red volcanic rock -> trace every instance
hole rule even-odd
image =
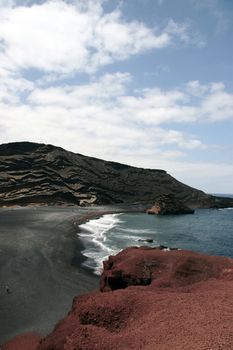
[[[36,350],[39,344],[40,338],[40,336],[36,334],[32,333],[27,333],[29,334],[25,334],[14,337],[14,338],[5,344],[0,347],[1,350]]]
[[[104,271],[101,277],[101,291],[74,298],[72,309],[68,315],[56,325],[53,332],[41,341],[36,350],[142,350],[233,350],[233,259],[228,258],[207,256],[187,251],[172,250],[166,251],[154,248],[143,247],[139,248],[134,247],[126,249],[115,256],[110,257],[104,264]],[[24,350],[33,350],[26,346]],[[8,350],[13,348],[3,348]]]
[[[97,292],[74,299],[72,310],[65,319],[58,323],[53,332],[41,342],[37,350],[127,350],[131,349],[156,350],[179,350],[183,349],[196,350],[233,350],[233,292],[233,259],[206,256],[187,251],[164,251],[159,249],[142,247],[140,248],[129,248],[110,258],[104,264],[104,271],[101,277],[101,290],[108,291],[103,293]]]
[[[101,277],[100,284],[100,290],[103,291],[122,289],[132,285],[150,285],[150,289],[157,287],[171,287],[175,288],[187,286],[190,286],[194,283],[205,281],[211,278],[224,279],[233,279],[233,259],[228,258],[208,256],[195,253],[190,251],[176,250],[165,251],[159,248],[139,247],[132,247],[124,250],[115,256],[110,256],[108,260],[104,262],[104,270]]]

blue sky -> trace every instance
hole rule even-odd
[[[162,168],[181,181],[210,193],[233,193],[233,166],[232,161],[233,139],[233,4],[232,0],[64,0],[20,1],[0,0],[0,143],[26,140],[53,144],[74,152],[148,168]]]

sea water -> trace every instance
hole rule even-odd
[[[129,213],[104,215],[98,219],[92,220],[80,226],[81,230],[80,237],[83,242],[85,248],[82,253],[87,259],[83,264],[87,267],[92,269],[96,274],[100,274],[102,269],[102,262],[110,255],[114,255],[124,248],[131,246],[140,246],[145,245],[153,247],[161,245],[200,252],[212,255],[217,255],[233,257],[233,207],[226,209],[202,209],[196,210],[194,215],[177,215],[163,216],[149,215],[145,213]],[[142,242],[143,239],[153,240],[154,243]]]

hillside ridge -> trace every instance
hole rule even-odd
[[[208,195],[201,191],[184,184],[175,179],[164,170],[139,168],[128,165],[87,156],[67,151],[62,148],[50,145],[28,142],[15,142],[0,145],[0,206],[39,204],[40,205],[75,205],[82,206],[116,204],[153,203],[157,196],[162,194],[171,193],[192,207],[216,207],[228,206],[229,200]]]

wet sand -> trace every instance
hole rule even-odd
[[[42,207],[38,208],[11,208],[0,209],[0,340],[0,344],[18,334],[33,331],[45,335],[51,331],[57,321],[65,316],[70,309],[74,295],[86,293],[98,288],[100,279],[90,271],[82,267],[81,262],[85,259],[81,253],[83,247],[77,235],[79,223],[89,217],[100,215],[104,208],[95,208],[81,209],[72,207],[68,208]]]

